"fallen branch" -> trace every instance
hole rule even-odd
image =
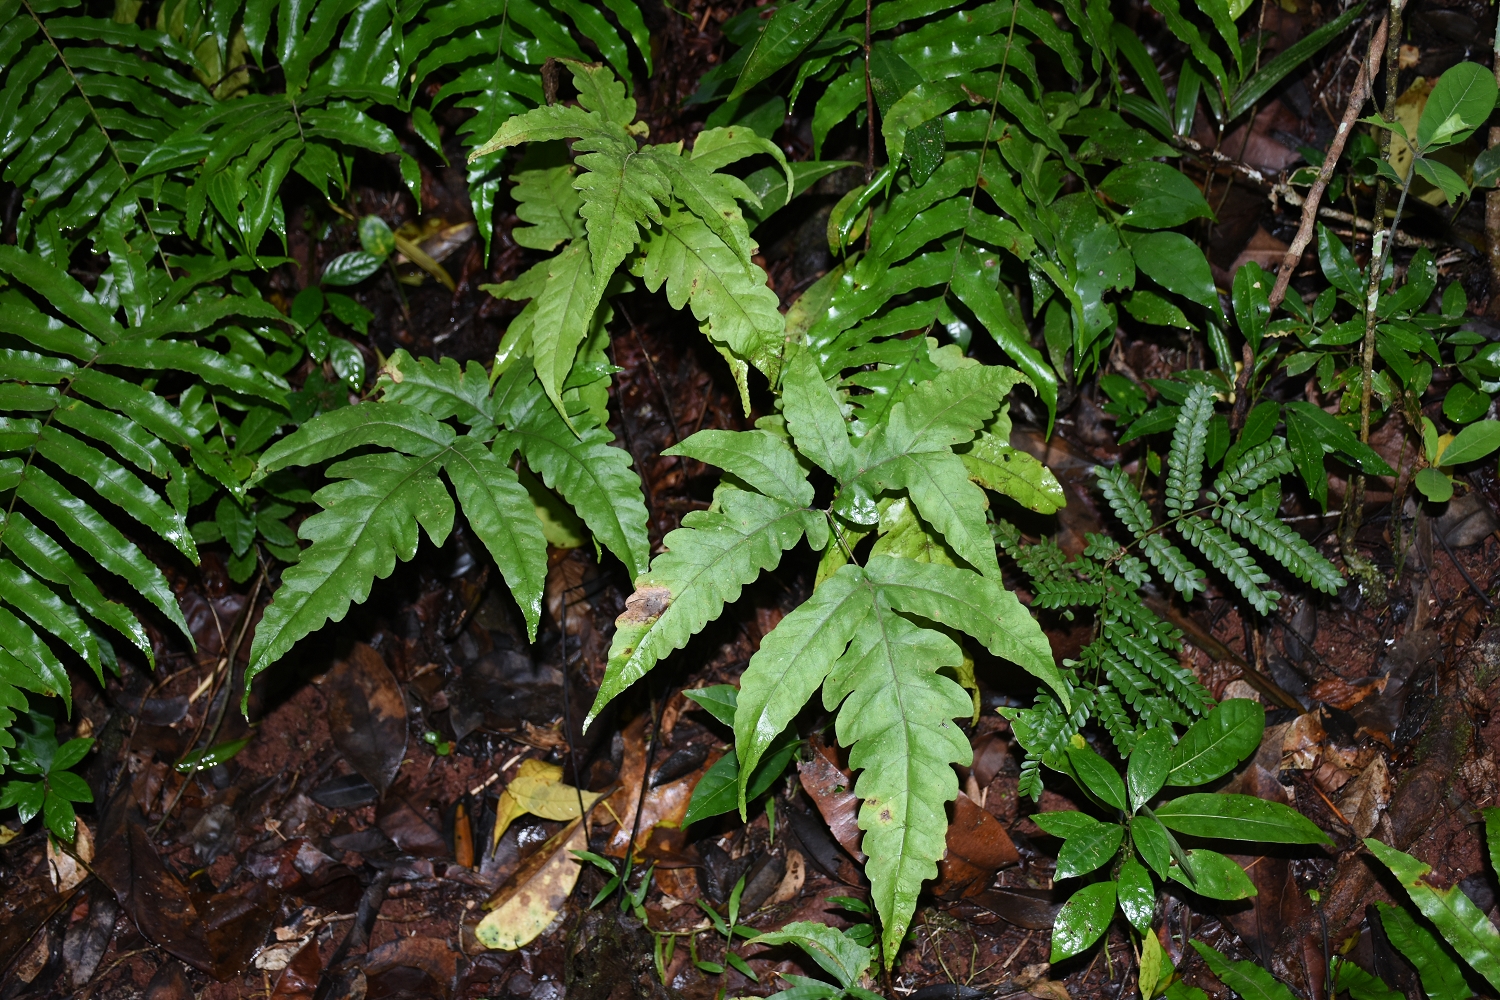
[[[1269,297],[1270,310],[1274,313],[1285,297],[1289,283],[1297,265],[1311,240],[1320,201],[1366,100],[1369,96],[1372,82],[1379,69],[1379,59],[1385,47],[1389,16],[1382,18],[1374,33],[1352,90],[1341,121],[1332,140],[1317,178],[1304,198],[1303,209],[1297,234],[1282,260],[1275,285]]]

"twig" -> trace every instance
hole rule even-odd
[[[1283,258],[1275,285],[1269,297],[1270,310],[1274,313],[1284,299],[1291,277],[1312,237],[1321,199],[1362,109],[1369,96],[1371,85],[1378,68],[1379,55],[1385,46],[1389,18],[1384,16],[1372,36],[1366,58],[1362,63],[1348,102],[1316,180],[1303,199],[1301,220],[1296,236]]]

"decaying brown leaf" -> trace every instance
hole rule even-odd
[[[587,835],[581,820],[574,820],[526,860],[486,905],[492,908],[475,930],[476,937],[488,949],[517,950],[538,937],[554,920],[574,888],[582,863],[570,852],[587,848]]]
[[[939,863],[939,878],[932,891],[940,898],[954,899],[977,894],[983,891],[1000,868],[1019,863],[1020,857],[1010,837],[1001,824],[966,794],[960,791],[954,805],[954,818],[948,829],[945,856]]]
[[[802,785],[817,807],[838,843],[862,864],[866,857],[860,850],[862,834],[857,823],[860,802],[854,791],[854,780],[851,774],[838,766],[835,749],[829,747],[815,736],[810,742],[812,752],[807,760],[797,763]]]
[[[328,705],[328,720],[333,741],[353,769],[383,793],[395,778],[407,747],[407,712],[399,685],[379,653],[365,643],[355,643],[347,660],[338,660],[322,679],[322,689]]]
[[[1384,757],[1377,753],[1358,776],[1346,787],[1339,803],[1340,811],[1349,819],[1357,836],[1363,838],[1371,836],[1379,821],[1381,814],[1389,803],[1391,795],[1390,775]]]

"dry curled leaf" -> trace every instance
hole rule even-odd
[[[556,918],[576,883],[582,865],[572,852],[587,849],[587,837],[581,820],[576,820],[550,839],[521,865],[506,883],[485,905],[493,908],[476,927],[475,935],[484,946],[491,949],[517,950],[538,937]]]

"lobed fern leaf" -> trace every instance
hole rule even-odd
[[[1153,530],[1153,519],[1149,508],[1123,469],[1097,466],[1093,470],[1098,480],[1101,490],[1115,515],[1138,540]]]
[[[1235,543],[1229,535],[1216,525],[1199,517],[1191,516],[1180,522],[1179,529],[1185,539],[1202,553],[1214,566],[1228,578],[1259,613],[1268,614],[1280,596],[1273,591],[1263,591],[1260,585],[1271,582],[1269,576],[1263,572],[1245,548]]]
[[[1335,594],[1346,584],[1338,570],[1301,535],[1270,511],[1257,504],[1227,500],[1215,512],[1226,529],[1243,537],[1257,546],[1300,579],[1329,594]]]
[[[1179,411],[1167,459],[1168,467],[1164,493],[1167,510],[1171,515],[1181,515],[1197,506],[1201,485],[1202,469],[1209,430],[1210,420],[1213,416],[1214,394],[1210,387],[1201,383],[1192,385]]]
[[[1272,438],[1247,450],[1217,477],[1214,483],[1214,491],[1221,496],[1231,493],[1246,495],[1253,493],[1270,482],[1295,471],[1293,460],[1282,438]]]

